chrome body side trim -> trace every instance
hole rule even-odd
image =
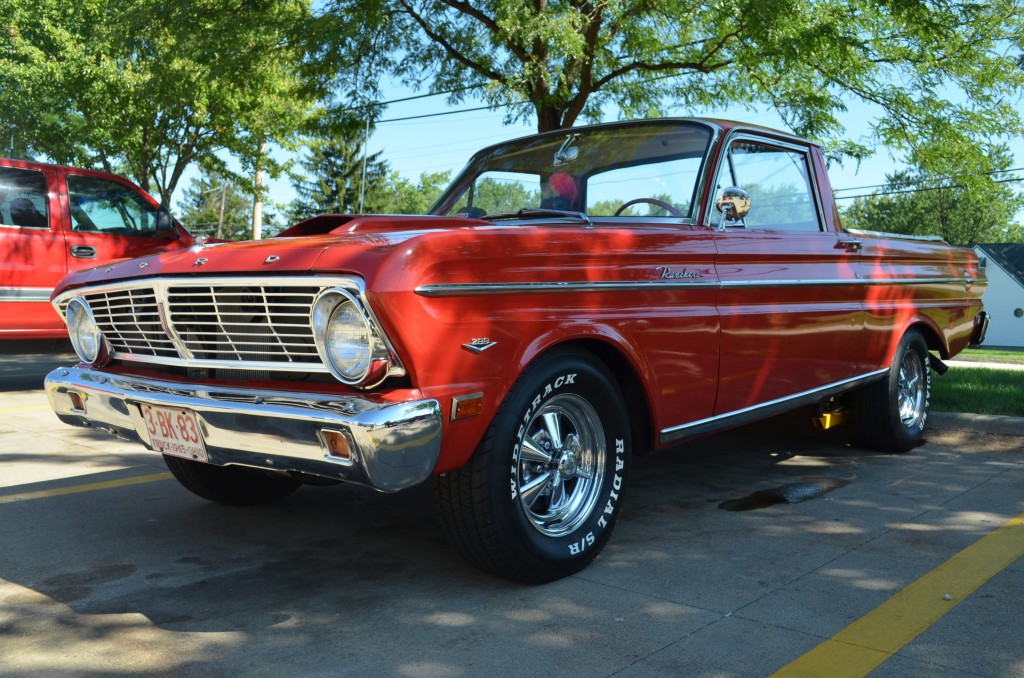
[[[0,287],[0,302],[48,302],[53,292],[53,288],[6,287]]]
[[[666,444],[690,437],[714,432],[749,423],[805,405],[815,403],[823,398],[848,391],[881,378],[888,372],[886,368],[810,390],[738,410],[714,416],[693,422],[663,429],[659,433],[660,444]]]
[[[877,237],[889,239],[919,241],[928,242],[947,243],[941,236],[933,235],[910,235],[897,233],[867,230],[848,228],[842,229],[848,233],[854,235]]]
[[[283,392],[271,395],[255,390],[201,386],[134,377],[117,376],[82,367],[56,369],[48,375],[44,383],[51,406],[65,424],[103,429],[120,437],[141,442],[152,449],[140,408],[141,404],[188,409],[196,414],[211,463],[220,466],[242,466],[281,472],[311,475],[368,486],[383,492],[393,492],[417,485],[428,478],[439,457],[442,433],[442,412],[436,399],[394,403],[377,403],[363,397]],[[352,464],[338,462],[326,449],[319,432],[326,429],[345,432],[354,445]],[[82,395],[86,409],[76,409],[68,392]]]
[[[658,279],[647,281],[620,281],[600,282],[502,283],[430,284],[416,287],[415,292],[422,296],[432,297],[521,293],[595,292],[612,291],[625,291],[698,288],[717,288],[721,284],[716,281],[701,281],[693,282],[687,279],[665,281]]]
[[[514,282],[433,284],[419,286],[414,290],[418,295],[430,297],[523,293],[592,292],[613,291],[645,291],[665,289],[748,288],[794,287],[803,286],[884,285],[951,284],[973,284],[977,279],[965,276],[942,278],[834,279],[820,280],[785,280],[715,281],[687,279],[636,281],[581,282],[520,283]]]

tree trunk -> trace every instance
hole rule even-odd
[[[550,105],[542,103],[535,104],[537,114],[538,128],[539,133],[557,130],[566,127],[571,126],[571,122],[567,125],[563,124],[563,110]]]

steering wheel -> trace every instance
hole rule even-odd
[[[664,201],[654,198],[638,198],[626,202],[619,207],[615,212],[613,216],[618,216],[630,206],[641,203],[652,204],[663,209],[672,215],[683,219],[685,215],[674,206]]]

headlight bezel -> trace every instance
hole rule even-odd
[[[65,311],[65,320],[72,345],[77,355],[83,362],[95,365],[101,364],[109,353],[105,338],[87,301],[81,297],[75,297],[69,302]],[[96,333],[90,342],[83,342],[83,334],[90,328]],[[94,342],[94,346],[89,347],[88,344]]]
[[[362,389],[369,389],[378,385],[394,372],[395,361],[376,320],[359,297],[343,287],[332,287],[320,291],[310,308],[310,324],[317,350],[323,363],[334,377],[344,384]],[[364,350],[366,354],[364,360],[360,360],[361,367],[355,371],[346,371],[337,364],[329,342],[331,329],[339,318],[339,314],[345,307],[352,310],[366,339]]]

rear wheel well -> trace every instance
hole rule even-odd
[[[907,327],[907,332],[916,330],[925,340],[928,350],[938,353],[942,359],[949,359],[949,352],[941,336],[935,330],[935,329],[926,323],[920,322]]]
[[[626,406],[632,432],[633,444],[632,448],[638,455],[652,450],[654,443],[652,438],[653,424],[650,407],[640,379],[629,360],[614,346],[599,340],[579,339],[562,344],[558,347],[576,347],[594,355],[602,361],[612,373],[619,388]]]

